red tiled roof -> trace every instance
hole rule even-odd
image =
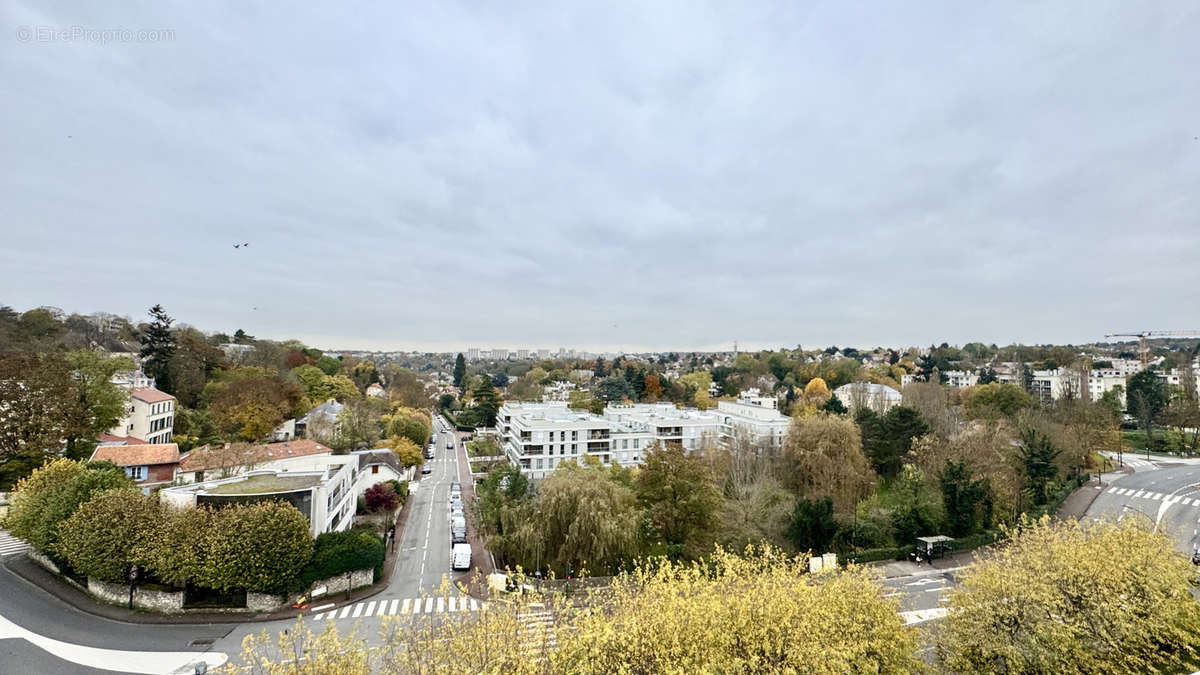
[[[107,432],[103,432],[98,436],[97,441],[101,443],[111,444],[138,445],[144,445],[147,441],[131,436],[119,436],[111,434]]]
[[[133,398],[149,403],[156,403],[175,400],[175,397],[153,388],[142,388],[132,390],[131,394]]]
[[[245,454],[238,456],[231,454],[231,449],[213,448],[191,452],[183,457],[180,462],[180,471],[197,471],[228,466],[259,464],[286,458],[306,456],[332,452],[329,448],[309,439],[298,439],[292,441],[256,446],[246,449]]]
[[[97,447],[91,457],[91,461],[108,460],[120,466],[134,466],[178,463],[180,458],[177,444],[173,443],[163,444],[107,445]]]

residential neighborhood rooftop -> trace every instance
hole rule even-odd
[[[90,457],[91,461],[110,461],[120,466],[140,466],[178,463],[180,454],[176,443],[166,443],[163,444],[105,445],[98,446]]]
[[[220,495],[257,494],[294,491],[311,488],[321,484],[322,475],[305,474],[295,475],[273,474],[251,475],[244,479],[231,480],[209,488],[204,488],[204,493]]]

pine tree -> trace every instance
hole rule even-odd
[[[157,388],[169,393],[173,392],[168,373],[168,364],[175,348],[174,339],[170,329],[172,318],[168,316],[161,305],[157,304],[148,311],[153,319],[142,332],[140,340],[142,345],[139,355],[144,359],[143,370],[149,376],[155,378]]]
[[[466,371],[465,360],[462,353],[458,353],[455,362],[453,374],[453,382],[455,387],[461,387],[463,383],[463,379]]]

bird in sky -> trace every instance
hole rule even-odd
[[[248,247],[250,243],[244,243],[240,244],[235,244],[232,246],[236,249],[238,249],[242,247]]]

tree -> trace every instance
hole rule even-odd
[[[455,387],[462,388],[466,370],[465,360],[462,353],[458,353],[456,357],[453,373],[453,383]]]
[[[834,516],[833,500],[829,497],[818,499],[798,499],[790,519],[787,532],[789,540],[801,551],[809,551],[818,555],[828,550],[839,528]]]
[[[288,502],[258,502],[227,506],[216,511],[208,537],[209,547],[197,583],[210,588],[224,591],[241,588],[257,592],[278,593],[284,591],[295,579],[312,555],[313,543],[307,518]]]
[[[327,375],[332,376],[337,375],[341,370],[342,364],[340,360],[326,355],[322,355],[316,359],[316,366]]]
[[[832,498],[837,512],[850,513],[857,502],[869,491],[874,474],[862,451],[861,436],[858,428],[853,421],[841,416],[820,413],[809,417],[793,418],[784,448],[784,484],[802,496],[811,498],[828,496]]]
[[[266,438],[286,417],[294,408],[294,401],[299,395],[299,391],[291,392],[275,379],[255,378],[251,379],[237,379],[230,382],[215,396],[210,407],[215,420],[225,433],[234,434],[245,441],[258,441]]]
[[[254,343],[255,339],[254,336],[247,334],[244,330],[239,328],[235,332],[233,338],[233,343],[241,345]]]
[[[337,432],[333,441],[334,446],[338,449],[352,449],[364,447],[373,447],[380,438],[383,430],[382,414],[386,407],[386,403],[377,399],[366,399],[352,402],[346,405],[338,416]]]
[[[831,394],[830,390],[824,379],[820,377],[814,377],[805,385],[803,393],[806,402],[813,405],[823,404]]]
[[[1061,451],[1054,448],[1050,440],[1046,435],[1034,428],[1025,428],[1020,435],[1020,443],[1018,447],[1018,459],[1025,475],[1026,484],[1032,492],[1035,505],[1044,505],[1049,501],[1050,487],[1057,476],[1058,469],[1054,462]]]
[[[394,437],[402,437],[408,439],[417,449],[422,447],[432,438],[432,420],[426,411],[418,409],[397,406],[387,418],[387,435]]]
[[[370,487],[363,493],[368,513],[393,513],[401,504],[401,500],[391,483],[381,482]]]
[[[1013,419],[1022,410],[1032,405],[1033,401],[1032,397],[1018,385],[1010,383],[998,383],[994,382],[973,387],[964,393],[964,406],[966,414],[972,419],[990,420],[994,421],[1002,417]]]
[[[647,374],[644,379],[644,388],[642,396],[642,400],[648,402],[657,402],[663,396],[664,392],[660,378],[657,374]]]
[[[174,331],[175,349],[168,361],[168,373],[173,392],[181,405],[195,408],[200,402],[200,395],[207,383],[225,362],[224,354],[206,340],[203,334],[194,329],[183,329]]]
[[[111,378],[117,373],[135,368],[132,360],[124,357],[109,358],[91,350],[78,350],[65,353],[65,359],[72,369],[74,395],[66,427],[66,456],[78,459],[90,456],[95,447],[95,440],[99,434],[115,426],[122,417],[129,398],[128,392],[112,383]]]
[[[146,566],[158,581],[179,587],[204,577],[206,567],[211,564],[208,558],[211,549],[209,539],[215,528],[216,512],[205,505],[194,508],[163,508],[149,535],[138,541],[135,547],[134,559]]]
[[[895,478],[892,485],[892,501],[896,503],[890,514],[890,518],[895,540],[899,545],[911,545],[916,537],[934,534],[938,527],[939,519],[934,498],[926,488],[923,474],[919,468],[907,464]]]
[[[633,391],[632,387],[627,379],[621,376],[613,375],[602,380],[595,388],[596,397],[607,402],[619,402],[626,399],[630,399],[633,395]]]
[[[118,489],[99,493],[83,504],[58,527],[58,540],[54,546],[55,552],[66,560],[75,572],[107,582],[116,583],[125,581],[131,564],[140,563],[136,550],[140,543],[152,535],[162,511],[156,497],[147,496],[135,489]]]
[[[821,406],[820,410],[834,414],[846,414],[848,410],[839,398],[835,394],[831,394],[827,401]]]
[[[387,443],[403,466],[407,467],[412,466],[417,466],[423,463],[423,454],[420,446],[414,443],[411,439],[401,436],[393,436]]]
[[[571,630],[557,630],[558,648],[548,654],[554,671],[575,673],[790,672],[914,672],[922,670],[915,631],[904,626],[894,601],[883,598],[879,587],[863,570],[808,575],[806,556],[789,558],[776,549],[764,548],[743,557],[718,550],[705,565],[666,563],[642,566],[614,581],[603,611],[569,613]]]
[[[521,558],[529,566],[548,563],[558,572],[565,575],[570,569],[578,573],[585,564],[591,573],[602,574],[612,570],[635,554],[640,513],[633,490],[621,483],[610,469],[596,464],[582,467],[569,460],[561,465],[544,480],[533,504],[531,517],[510,535],[509,541],[520,542]]]
[[[492,384],[494,387],[499,389],[508,387],[509,383],[509,377],[505,372],[501,372],[494,375],[491,379]]]
[[[155,378],[156,386],[167,393],[174,393],[169,378],[169,364],[175,349],[175,342],[170,327],[173,320],[166,313],[161,305],[157,304],[149,310],[152,320],[142,331],[140,339],[142,345],[139,355],[143,360],[143,370],[149,376]]]
[[[133,487],[133,481],[126,476],[123,470],[110,462],[87,463],[60,458],[46,464],[18,483],[14,490],[4,524],[15,536],[25,540],[40,551],[53,553],[58,540],[59,526],[95,494],[108,490]]]
[[[490,379],[482,377],[472,392],[475,409],[479,417],[479,426],[494,427],[496,423],[496,419],[501,403],[498,395]]]
[[[61,456],[68,433],[68,419],[78,419],[78,397],[68,364],[63,359],[47,355],[9,354],[0,357],[0,428],[0,487],[9,487],[49,459]]]
[[[881,417],[871,412],[855,413],[862,432],[864,450],[876,472],[881,476],[888,478],[896,476],[900,471],[905,455],[911,450],[913,439],[924,435],[929,432],[929,426],[915,409],[905,406],[894,406]]]
[[[1165,535],[1151,532],[1133,518],[1120,523],[1052,523],[1046,518],[1016,530],[1005,546],[976,561],[963,573],[961,585],[949,594],[949,611],[937,647],[944,665],[956,672],[1064,673],[1189,672],[1200,653],[1200,607],[1190,594],[1196,573],[1186,558],[1177,552]]]
[[[984,385],[998,382],[998,375],[994,368],[987,366],[989,367],[979,369],[979,375],[977,383],[980,385]]]
[[[961,537],[975,532],[981,527],[990,525],[990,513],[991,491],[987,480],[974,478],[972,470],[965,461],[948,460],[938,477],[938,481],[950,534],[956,537]]]
[[[1135,415],[1147,437],[1147,448],[1151,447],[1153,439],[1152,434],[1153,423],[1159,417],[1166,405],[1168,398],[1166,387],[1153,371],[1143,370],[1131,377],[1128,382],[1126,399],[1129,411]]]
[[[635,480],[635,492],[639,502],[657,533],[673,550],[694,555],[708,548],[717,522],[717,513],[721,503],[721,494],[717,488],[711,470],[699,456],[686,454],[678,443],[655,443],[643,458],[643,464]]]

